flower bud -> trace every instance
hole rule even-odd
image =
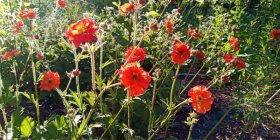
[[[74,69],[72,72],[74,76],[79,76],[81,73],[79,69]]]
[[[36,55],[36,56],[38,60],[40,60],[44,58],[44,54],[40,52]]]

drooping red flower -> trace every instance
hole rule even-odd
[[[146,53],[144,49],[139,47],[140,46],[133,46],[135,47],[131,47],[126,50],[125,55],[126,60],[130,63],[138,61],[143,61],[145,59],[146,55]]]
[[[23,25],[24,27],[24,22],[23,21],[19,21],[17,22],[13,25],[12,26],[12,32],[15,34],[19,33],[21,28],[22,28]]]
[[[30,19],[34,19],[36,16],[36,11],[33,9],[26,9],[22,10],[19,14],[19,17],[23,19],[28,19],[26,18]]]
[[[234,59],[234,55],[232,54],[225,54],[223,58],[225,59],[223,60],[227,63],[229,63]]]
[[[57,3],[60,8],[62,8],[62,9],[67,7],[67,5],[65,1],[63,0],[57,0]]]
[[[133,10],[134,10],[135,6],[133,3],[126,3],[124,4],[120,7],[119,12],[123,15],[125,15]]]
[[[227,83],[229,80],[229,75],[227,74],[223,74],[220,78],[223,83]]]
[[[66,35],[69,41],[73,43],[77,49],[82,43],[86,42],[90,42],[97,39],[95,34],[99,28],[95,26],[94,27],[94,22],[91,18],[87,18],[78,21],[70,25],[70,27],[68,27],[66,31]]]
[[[230,41],[230,44],[233,48],[234,51],[238,51],[239,49],[239,45],[238,47],[239,40],[237,38],[233,37],[231,37],[229,43]]]
[[[176,64],[183,64],[189,57],[190,59],[191,50],[191,46],[188,44],[184,44],[186,43],[176,40],[175,40],[173,44],[173,46],[174,46],[171,54],[172,62],[174,62]]]
[[[156,22],[150,24],[150,29],[153,31],[157,31],[159,27],[158,28],[158,23]]]
[[[36,56],[38,60],[42,60],[44,58],[44,54],[41,52],[39,52]]]
[[[40,87],[39,85],[40,91],[45,90],[50,92],[53,89],[55,89],[59,87],[60,83],[60,77],[58,73],[59,72],[55,72],[49,71],[45,73],[44,74],[43,78],[40,82]]]
[[[202,86],[204,85],[200,86],[196,86],[192,88],[188,91],[188,96],[192,97],[191,98],[191,104],[194,110],[199,113],[201,114],[205,114],[207,112],[205,111],[210,111],[214,100],[211,92],[207,90],[206,86]]]
[[[124,85],[125,89],[128,89],[129,91],[129,96],[133,97],[135,96],[139,96],[145,93],[145,89],[146,89],[150,86],[151,78],[151,77],[148,72],[144,71],[144,70],[140,65],[139,63],[130,63],[126,65],[121,67],[121,68],[119,71],[119,75],[121,84]]]
[[[280,40],[280,29],[274,29],[271,31],[271,35],[273,39],[278,40],[276,39]]]
[[[240,58],[236,58],[233,63],[233,66],[239,69],[244,69],[246,66],[245,61]]]
[[[79,76],[81,73],[82,72],[78,69],[74,69],[72,72],[74,76]]]
[[[174,30],[174,26],[171,20],[170,19],[166,19],[165,23],[166,29],[168,33],[169,36],[172,36]]]
[[[2,59],[7,60],[11,59],[15,56],[16,56],[20,54],[20,51],[18,50],[10,50],[12,51],[7,51],[3,54],[5,55],[2,55]]]
[[[200,36],[200,34],[199,34],[197,29],[195,29],[189,28],[187,32],[188,32],[189,36],[190,34],[192,38],[193,37],[195,39],[199,38]]]
[[[196,56],[202,61],[203,61],[205,57],[205,53],[202,51],[198,50],[196,53]]]

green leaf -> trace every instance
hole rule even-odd
[[[77,106],[81,109],[82,109],[82,105],[78,96],[76,92],[70,91],[74,99]]]
[[[86,102],[91,106],[93,106],[97,97],[97,95],[95,93],[86,91],[87,92],[83,92],[82,95]]]
[[[155,11],[150,11],[149,13],[148,11],[148,16],[155,18],[156,17],[160,16],[160,14]]]
[[[23,5],[26,7],[30,6],[32,4],[28,2],[23,2]]]
[[[32,118],[31,118],[27,116],[28,117],[24,118],[21,124],[20,128],[21,134],[25,137],[29,137],[31,135],[32,131],[33,127],[34,129],[35,123]]]

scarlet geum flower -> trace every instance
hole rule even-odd
[[[148,72],[147,72],[141,67],[139,63],[130,63],[126,65],[121,67],[122,68],[118,71],[121,84],[129,91],[129,96],[133,97],[138,96],[139,96],[145,93],[145,89],[146,89],[150,86],[151,78],[151,77]]]
[[[229,80],[229,75],[225,74],[223,74],[220,78],[223,83],[227,83]]]
[[[28,19],[26,18],[31,19],[32,19],[36,17],[36,11],[33,9],[25,9],[23,10],[19,13],[19,17],[23,19]]]
[[[63,0],[57,0],[57,3],[60,8],[66,8],[67,6],[66,2]]]
[[[126,3],[124,4],[120,7],[119,12],[123,15],[125,15],[133,10],[134,10],[135,6],[133,3]]]
[[[280,29],[273,29],[271,32],[271,34],[272,38],[276,40],[280,40]]]
[[[44,54],[40,52],[36,55],[36,56],[38,60],[40,60],[44,58]]]
[[[72,72],[74,76],[79,76],[81,73],[79,69],[74,69]]]
[[[144,49],[139,47],[140,46],[133,46],[135,47],[131,47],[126,50],[125,55],[126,60],[130,63],[138,61],[143,61],[145,59],[146,55],[146,53]]]
[[[225,54],[223,58],[225,59],[223,60],[227,63],[229,63],[234,59],[234,55],[232,54]]]
[[[171,20],[170,19],[166,19],[165,23],[166,29],[168,33],[169,36],[172,36],[174,30],[174,26]]]
[[[23,21],[19,21],[15,23],[12,27],[12,32],[15,34],[19,33],[20,29],[24,26],[24,22]]]
[[[87,18],[78,21],[70,25],[70,27],[68,27],[66,31],[66,35],[69,41],[73,43],[77,49],[82,43],[86,42],[90,42],[96,40],[96,36],[95,34],[99,28],[95,26],[94,27],[94,22],[91,18]]]
[[[193,29],[190,27],[187,32],[188,32],[189,36],[190,34],[192,38],[193,37],[195,39],[199,38],[200,36],[200,34],[199,34],[197,29]]]
[[[176,40],[175,40],[173,44],[173,49],[171,53],[172,62],[176,64],[183,64],[189,57],[190,59],[191,50],[191,46],[188,44],[184,44],[186,43]]]
[[[194,110],[199,113],[201,114],[205,114],[206,112],[211,110],[211,106],[212,106],[214,100],[211,92],[207,90],[206,86],[202,86],[204,85],[200,86],[196,86],[192,88],[188,91],[188,96],[190,96],[191,100],[191,104]]]
[[[233,66],[239,69],[244,69],[246,66],[245,62],[243,62],[245,61],[240,58],[236,58],[233,63]]]
[[[203,61],[205,57],[205,53],[202,51],[198,50],[196,53],[196,56],[202,61]]]
[[[5,55],[2,55],[2,59],[4,60],[8,60],[14,58],[12,57],[16,56],[20,54],[20,51],[18,50],[10,50],[12,51],[7,51],[3,54]]]
[[[239,49],[239,45],[238,47],[239,41],[237,38],[233,37],[231,37],[229,41],[230,45],[232,46],[234,51],[238,51]]]
[[[40,87],[39,85],[40,91],[45,90],[50,92],[50,91],[59,87],[60,83],[60,77],[58,73],[59,72],[55,72],[49,71],[45,73],[44,72],[43,78],[40,82]]]

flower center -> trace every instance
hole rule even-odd
[[[48,84],[52,84],[52,80],[50,78],[48,81]]]
[[[201,95],[198,95],[197,98],[197,102],[200,104],[202,102],[203,98]]]
[[[79,24],[76,28],[76,30],[79,31],[77,32],[81,34],[85,32],[86,30],[82,24],[80,26]]]
[[[138,76],[134,71],[132,74],[134,80],[138,81],[139,77]]]

